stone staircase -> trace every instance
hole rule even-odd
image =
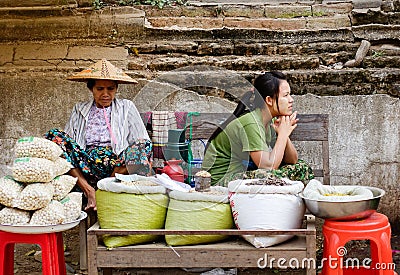
[[[137,77],[150,79],[161,73],[188,66],[201,65],[215,66],[235,71],[250,79],[259,71],[270,70],[284,70],[290,75],[297,94],[314,93],[318,95],[362,94],[387,93],[393,96],[399,96],[400,26],[400,5],[398,0],[388,1],[324,1],[299,0],[249,1],[190,1],[187,5],[160,8],[149,6],[121,7],[107,7],[94,11],[89,0],[74,1],[70,0],[20,1],[16,5],[12,0],[0,2],[0,45],[3,49],[3,56],[0,60],[0,69],[36,66],[36,70],[57,69],[70,69],[79,65],[83,66],[97,55],[102,55],[125,66]],[[367,40],[372,44],[358,68],[347,68],[342,65],[354,58],[362,40]],[[30,54],[21,54],[22,45],[33,44]],[[99,51],[93,52],[93,46]],[[337,85],[340,80],[344,85]]]

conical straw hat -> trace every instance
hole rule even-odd
[[[94,64],[88,68],[78,73],[71,76],[67,77],[67,80],[83,82],[87,82],[90,79],[108,80],[112,80],[116,81],[121,84],[128,84],[139,83],[130,77],[126,74],[120,69],[116,67],[108,61],[106,59],[102,59]]]

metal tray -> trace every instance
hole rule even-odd
[[[10,225],[0,224],[0,230],[2,231],[14,233],[27,234],[36,234],[49,233],[65,231],[70,229],[74,227],[79,224],[80,221],[86,219],[87,215],[87,213],[83,211],[81,211],[81,213],[78,219],[74,221],[57,225]]]

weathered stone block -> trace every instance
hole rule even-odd
[[[398,25],[391,26],[386,25],[374,24],[367,24],[369,25],[358,26],[354,26],[352,29],[355,37],[360,39],[364,39],[370,41],[389,39],[399,40],[400,26]]]
[[[123,47],[110,47],[88,46],[71,46],[66,57],[67,59],[72,60],[98,60],[102,58],[105,58],[110,61],[125,61],[128,56],[128,50]]]
[[[353,26],[373,23],[378,24],[388,24],[391,16],[387,13],[382,12],[379,10],[370,10],[370,9],[365,12],[360,12],[360,10],[352,12],[352,24]]]
[[[336,15],[332,17],[312,17],[306,18],[307,23],[306,24],[307,29],[319,30],[322,29],[338,29],[347,28],[351,27],[351,22],[349,16],[345,15]]]
[[[287,5],[280,5],[278,6],[265,6],[265,16],[268,18],[286,18],[288,19],[298,17],[307,16],[311,16],[312,14],[311,6],[307,6]]]
[[[312,12],[314,16],[331,16],[337,14],[350,14],[354,6],[350,3],[337,3],[335,4],[316,4],[312,6]]]
[[[218,7],[209,7],[205,6],[201,7],[185,6],[181,7],[182,12],[182,16],[193,17],[216,17],[220,15],[220,14],[218,11]]]
[[[222,14],[227,17],[246,17],[251,18],[264,17],[264,7],[260,5],[254,6],[242,6],[224,5],[222,8]]]
[[[24,7],[45,6],[55,6],[59,5],[76,4],[76,0],[61,0],[63,1],[57,0],[17,0],[19,1],[11,0],[2,0],[0,3],[0,7]]]
[[[182,7],[178,6],[167,6],[161,9],[155,6],[147,5],[139,5],[134,7],[141,10],[145,13],[145,16],[150,17],[178,17],[183,15],[182,12]]]
[[[224,23],[226,27],[234,28],[253,29],[257,29],[280,30],[289,30],[304,29],[306,25],[306,21],[304,18],[292,19],[255,19],[233,18],[225,18]]]
[[[201,41],[200,43],[199,41],[199,46],[197,52],[198,55],[230,55],[234,53],[234,44],[230,41],[219,41],[215,42]]]
[[[14,46],[10,45],[0,45],[0,66],[4,65],[6,63],[12,63],[13,61],[14,50]]]
[[[67,55],[68,49],[68,45],[60,45],[38,44],[35,43],[31,44],[24,44],[16,46],[15,51],[15,58],[14,56],[15,61],[30,60],[38,60],[45,61],[58,59],[56,60],[64,59]]]
[[[174,27],[172,26],[181,27],[182,29],[193,28],[200,28],[204,29],[223,28],[223,18],[205,18],[185,17],[159,17],[155,18],[148,18],[148,20],[153,27]]]

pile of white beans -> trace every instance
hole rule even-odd
[[[13,178],[9,176],[4,176],[6,177],[0,178],[0,204],[1,204],[8,207],[15,207],[17,201],[24,187],[24,185],[13,180]]]
[[[62,175],[54,178],[51,182],[54,188],[53,199],[53,200],[57,200],[59,201],[66,197],[71,190],[72,190],[75,185],[77,181],[77,178],[69,175]]]
[[[81,213],[82,205],[82,193],[74,192],[70,193],[77,181],[77,178],[65,174],[73,167],[67,160],[59,156],[64,152],[58,145],[46,139],[34,137],[26,137],[18,140],[14,148],[16,157],[11,168],[12,176],[6,176],[0,179],[0,224],[17,225],[22,225],[26,224],[35,225],[55,225],[76,220],[78,219]]]
[[[48,205],[52,199],[54,192],[54,186],[50,183],[38,183],[34,184],[30,184],[25,187],[22,191],[16,204],[16,207],[23,210],[37,210],[42,208]]]
[[[15,154],[16,158],[29,157],[43,158],[48,159],[54,161],[63,153],[62,149],[56,144],[53,142],[44,138],[29,136],[31,137],[25,137],[18,139],[15,145]]]
[[[30,213],[27,211],[22,210],[14,208],[13,208],[6,207],[1,210],[0,211],[0,224],[11,225],[24,225],[29,223],[30,219]]]
[[[52,200],[48,205],[43,208],[38,210],[33,213],[31,218],[29,224],[34,225],[55,225],[63,223],[65,220],[64,206],[58,201],[56,201]]]
[[[12,174],[14,179],[18,181],[27,183],[42,182],[48,182],[52,180],[56,175],[54,171],[54,166],[55,166],[54,162],[47,159],[41,158],[30,158],[19,158],[15,159],[12,168]]]
[[[64,199],[60,201],[63,206],[64,210],[65,218],[64,222],[70,222],[75,220],[79,218],[81,212],[82,206],[82,193],[76,192],[70,192]]]

